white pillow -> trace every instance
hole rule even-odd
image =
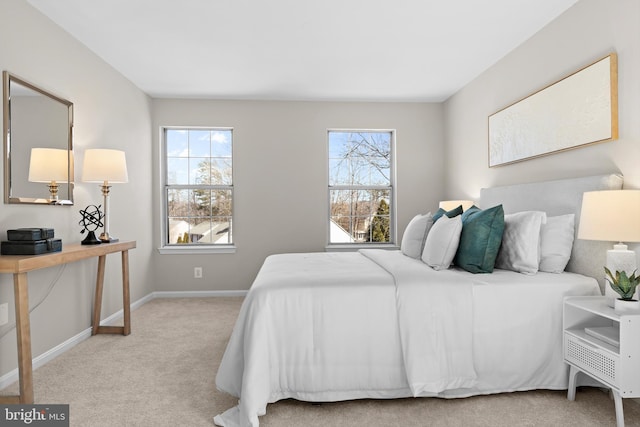
[[[562,273],[570,259],[574,239],[575,229],[575,214],[568,214],[554,217],[548,217],[546,224],[541,225],[541,240],[540,244],[541,256],[539,267],[540,271],[555,273]]]
[[[462,226],[462,220],[460,215],[450,218],[444,215],[433,224],[427,236],[421,259],[424,262],[435,270],[441,270],[449,268],[455,256],[459,243]]]
[[[404,232],[401,243],[401,252],[405,255],[416,259],[420,259],[425,243],[427,235],[433,224],[432,214],[430,212],[424,215],[416,215],[408,224]]]
[[[502,269],[510,270],[526,274],[534,274],[538,271],[540,259],[540,234],[541,226],[546,220],[546,213],[538,211],[525,211],[512,214],[508,214],[504,216],[505,227],[503,235],[502,242],[496,261],[496,267]]]

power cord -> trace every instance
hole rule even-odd
[[[52,280],[49,284],[47,290],[43,296],[36,304],[29,308],[29,314],[31,314],[35,309],[39,307],[50,294],[60,278],[66,268],[66,264],[61,264],[56,274]],[[0,327],[0,339],[4,338],[4,337],[16,327],[16,323],[14,321],[13,323]]]

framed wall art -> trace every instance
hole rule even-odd
[[[522,99],[489,116],[488,120],[489,154],[489,167],[501,166],[590,144],[614,140],[618,137],[617,87],[617,55],[613,53]]]

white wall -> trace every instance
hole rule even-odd
[[[640,188],[640,172],[638,168],[640,157],[640,2],[636,0],[582,0],[566,12],[450,98],[445,104],[445,136],[446,192],[449,197],[478,199],[480,187],[581,176],[619,171],[625,175],[625,187]],[[617,52],[619,69],[619,140],[593,145],[501,167],[488,168],[488,116],[508,105],[612,52]]]
[[[328,128],[396,129],[398,230],[400,235],[413,215],[435,209],[442,195],[443,156],[442,105],[413,103],[355,103],[184,100],[154,99],[153,104],[154,148],[154,164],[159,165],[160,126],[221,126],[234,128],[234,237],[237,250],[235,254],[189,255],[155,255],[156,286],[158,290],[227,290],[248,289],[267,255],[285,252],[323,251],[327,241],[327,146],[326,133]],[[154,218],[155,246],[160,245],[159,214]],[[203,266],[203,279],[193,279],[194,266]],[[154,182],[159,186],[159,171],[154,170]],[[161,205],[159,190],[153,203]]]
[[[480,187],[576,177],[603,173],[620,172],[625,176],[624,188],[640,188],[640,51],[640,0],[582,0],[445,102],[445,161],[447,165],[445,179],[446,194],[450,197],[478,199]],[[488,116],[508,105],[611,53],[618,52],[619,139],[500,167],[488,169]],[[629,246],[640,253],[638,243]],[[606,263],[602,252],[602,266]]]
[[[16,205],[0,204],[0,240],[6,239],[6,229],[21,227],[52,227],[65,244],[81,241],[78,211],[90,204],[103,204],[99,186],[80,182],[83,153],[86,148],[115,148],[127,152],[130,183],[113,185],[111,201],[111,230],[114,235],[127,240],[137,240],[138,248],[130,252],[131,298],[135,301],[153,290],[149,271],[152,235],[151,230],[151,141],[150,102],[148,97],[85,47],[22,0],[4,0],[2,4],[2,24],[0,28],[0,67],[38,86],[74,103],[75,117],[74,138],[76,173],[75,206]],[[47,297],[31,314],[32,349],[35,357],[90,327],[92,300],[97,260],[85,260],[66,266]],[[104,318],[122,308],[120,256],[108,256],[103,311]],[[17,367],[15,330],[0,326],[0,372],[1,376]],[[57,267],[28,273],[30,305],[43,299],[49,287],[61,270]],[[3,273],[0,277],[0,303],[9,302],[11,323],[14,318],[12,276]]]

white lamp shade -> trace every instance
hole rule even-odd
[[[602,191],[584,192],[583,197],[578,236],[578,239],[620,242],[640,242],[640,190],[613,190],[611,191]]]
[[[128,175],[125,155],[124,151],[108,149],[89,149],[85,151],[82,178],[82,182],[94,182],[101,183],[105,182],[114,183],[124,183],[128,182]]]
[[[440,201],[439,204],[439,208],[441,208],[446,211],[449,211],[456,208],[461,205],[462,205],[463,210],[465,211],[472,206],[473,206],[474,202],[469,200],[449,200],[445,201]]]
[[[72,159],[68,150],[47,148],[31,148],[28,181],[33,182],[37,182],[48,183],[52,181],[63,183],[68,182],[70,170],[69,160]]]

